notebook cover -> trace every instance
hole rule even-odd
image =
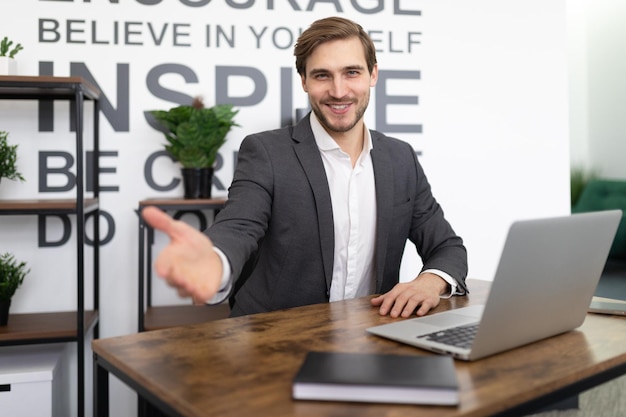
[[[334,401],[378,402],[394,403],[456,405],[459,401],[459,392],[454,361],[451,357],[436,355],[403,355],[368,353],[309,352],[293,380],[293,399],[300,399]]]

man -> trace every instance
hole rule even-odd
[[[169,235],[171,242],[160,254],[155,263],[156,271],[183,296],[190,296],[197,302],[218,302],[233,294],[232,316],[236,316],[381,293],[370,301],[382,315],[398,316],[423,315],[438,304],[441,297],[466,293],[467,254],[462,242],[445,219],[412,148],[404,142],[367,129],[363,120],[371,89],[376,84],[378,73],[374,44],[359,25],[338,16],[315,21],[299,38],[295,47],[296,67],[313,111],[295,126],[250,135],[242,142],[227,204],[204,235],[185,223],[174,220],[154,207],[143,209],[143,217],[153,227]],[[400,263],[407,238],[415,244],[425,267],[411,282],[399,283]]]

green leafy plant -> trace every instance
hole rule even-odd
[[[9,40],[6,36],[0,42],[0,57],[4,57],[8,56],[10,58],[14,58],[17,53],[21,50],[24,49],[21,44],[17,44],[11,49],[12,44],[13,46],[13,41]]]
[[[233,126],[238,126],[233,119],[239,110],[233,110],[233,106],[228,104],[220,104],[206,109],[201,98],[196,97],[191,105],[183,105],[166,110],[154,110],[149,112],[160,125],[168,143],[164,148],[185,168],[209,168],[213,166],[219,149],[225,142],[227,134]]]
[[[570,176],[570,200],[572,208],[576,203],[580,197],[584,188],[590,180],[597,178],[598,175],[596,171],[591,170],[591,171],[585,169],[579,166],[571,167]]]
[[[31,270],[26,268],[26,262],[22,261],[17,261],[13,255],[9,252],[0,255],[0,301],[10,301],[16,291],[21,285],[25,277]]]
[[[17,149],[18,145],[9,145],[7,140],[8,136],[8,132],[0,131],[0,178],[6,178],[12,180],[17,180],[24,181],[24,178],[21,173],[17,171]]]

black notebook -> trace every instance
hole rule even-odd
[[[391,354],[324,352],[309,352],[293,380],[292,395],[294,399],[307,400],[342,401],[394,403],[440,405],[455,405],[459,403],[459,392],[454,361],[450,356],[395,355]]]

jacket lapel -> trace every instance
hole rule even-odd
[[[322,259],[325,275],[327,294],[329,294],[332,276],[334,257],[334,231],[332,205],[328,183],[321,157],[310,126],[309,115],[308,115],[293,128],[292,138],[294,142],[294,149],[306,175],[314,195],[321,245]]]
[[[375,179],[377,212],[376,239],[376,292],[379,293],[382,287],[387,244],[389,231],[392,220],[393,191],[394,187],[393,180],[393,163],[386,149],[383,137],[375,131],[371,131],[373,148],[371,154]]]

